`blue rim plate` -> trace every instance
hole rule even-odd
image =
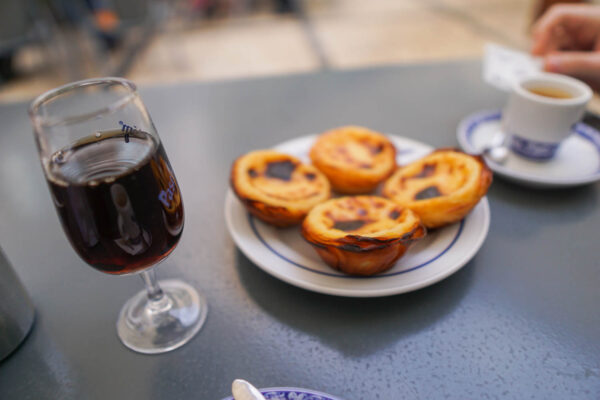
[[[534,161],[510,152],[506,163],[500,164],[486,157],[489,167],[496,173],[510,180],[533,187],[548,188],[570,187],[592,183],[600,180],[600,132],[594,128],[584,123],[578,123],[572,129],[572,134],[560,145],[554,158],[546,161]],[[501,110],[483,110],[470,115],[464,118],[457,127],[457,139],[463,150],[471,154],[480,153],[482,149],[501,128]]]
[[[331,395],[316,391],[307,389],[288,387],[276,387],[270,388],[259,389],[261,393],[265,396],[266,400],[343,400],[339,398]],[[233,397],[228,397],[222,400],[233,400]]]
[[[327,266],[312,248],[302,237],[298,227],[279,229],[266,224],[250,215],[230,189],[225,198],[225,216],[228,229],[238,248],[255,264],[266,272],[283,281],[308,290],[326,294],[351,297],[377,297],[399,294],[419,289],[433,284],[451,275],[471,260],[482,245],[488,232],[490,221],[490,213],[488,199],[484,197],[465,219],[452,225],[433,231],[423,240],[416,243],[389,271],[370,277],[359,277],[346,275]],[[398,150],[398,163],[402,165],[420,158],[432,151],[432,147],[410,139],[388,135]],[[298,157],[308,162],[308,152],[317,135],[298,138],[278,145],[275,149]]]

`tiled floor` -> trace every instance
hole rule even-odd
[[[264,16],[263,17],[247,18],[211,22],[193,30],[168,33],[158,36],[135,64],[130,73],[130,79],[141,82],[169,82],[185,80],[205,80],[301,72],[319,69],[319,60],[312,48],[300,23],[294,18],[286,17]]]
[[[314,71],[323,68],[338,69],[415,62],[421,62],[480,57],[484,43],[491,41],[523,49],[528,47],[527,31],[533,0],[304,0],[302,17],[282,16],[262,11],[246,15],[208,21],[182,22],[180,17],[171,17],[135,60],[126,77],[143,84],[182,81],[198,81]],[[70,80],[70,76],[44,65],[33,49],[20,55],[20,62],[29,66],[27,74],[12,82],[0,87],[0,101],[12,101],[31,98],[47,89]]]

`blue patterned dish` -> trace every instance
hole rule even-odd
[[[513,137],[508,158],[501,165],[485,155],[489,168],[508,179],[528,186],[544,188],[556,188],[577,186],[592,183],[600,180],[600,131],[587,124],[581,122],[572,126],[572,134],[557,148],[546,147],[536,142],[525,141]],[[463,150],[469,153],[481,153],[497,133],[502,131],[501,110],[484,110],[465,117],[457,127],[457,138]],[[556,151],[554,158],[544,161],[540,161],[551,155]],[[524,153],[528,158],[518,155]]]
[[[297,388],[292,388],[276,387],[274,388],[269,388],[259,389],[260,391],[267,400],[342,400],[342,399],[323,393],[312,390]],[[222,400],[234,400],[233,397],[228,397]]]

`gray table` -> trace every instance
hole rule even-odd
[[[440,283],[413,293],[378,299],[348,299],[312,293],[284,283],[261,271],[236,249],[224,226],[223,204],[231,161],[239,154],[294,137],[350,123],[418,139],[436,146],[456,145],[455,128],[462,116],[479,109],[501,106],[505,97],[481,83],[478,63],[453,63],[198,84],[142,88],[141,92],[157,126],[181,184],[187,213],[185,232],[176,252],[159,268],[159,277],[182,277],[207,296],[211,308],[205,327],[191,343],[169,354],[151,357],[133,353],[120,344],[115,331],[115,320],[122,303],[142,287],[140,278],[106,276],[85,265],[73,252],[61,230],[40,170],[24,104],[0,106],[0,243],[18,271],[37,307],[37,322],[30,337],[20,349],[0,365],[0,399],[219,399],[227,395],[232,379],[242,376],[260,386],[297,386],[317,389],[348,399],[599,399],[600,395],[600,288],[598,185],[558,191],[540,191],[519,187],[496,179],[489,193],[492,216],[490,232],[480,252],[462,270]]]

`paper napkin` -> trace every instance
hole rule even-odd
[[[501,90],[508,91],[514,83],[524,78],[535,74],[541,72],[543,63],[541,58],[532,56],[525,52],[513,49],[493,43],[487,43],[484,48],[483,71],[483,78],[485,82]]]

